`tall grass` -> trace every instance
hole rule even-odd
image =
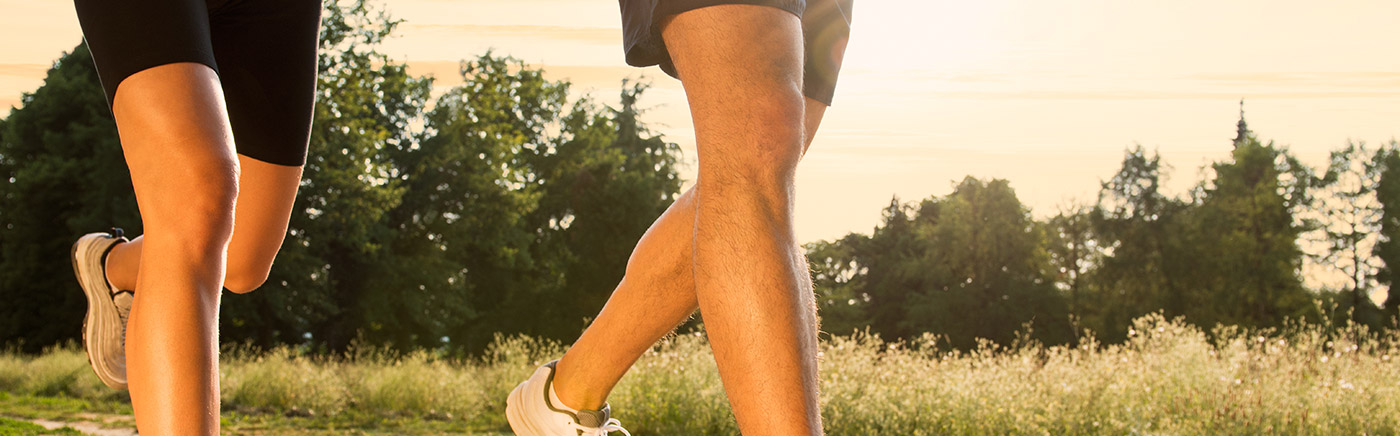
[[[822,410],[829,435],[1058,434],[1396,434],[1400,426],[1400,333],[1376,334],[1354,326],[1341,331],[1301,325],[1275,331],[1253,332],[1224,328],[1207,333],[1185,324],[1150,315],[1136,321],[1125,344],[1104,346],[1087,337],[1074,347],[1047,347],[1026,341],[1005,349],[988,344],[969,352],[940,352],[935,336],[892,343],[864,334],[832,338],[823,344],[821,363]],[[537,365],[560,356],[562,346],[523,338],[500,338],[483,357],[468,360],[448,359],[422,352],[400,355],[361,349],[340,358],[306,356],[285,348],[270,351],[228,350],[222,355],[221,380],[225,408],[249,412],[335,417],[348,415],[459,421],[471,428],[504,428],[504,396]],[[684,335],[669,339],[643,356],[610,397],[615,415],[635,434],[737,434],[713,360],[703,336]],[[81,350],[71,346],[52,349],[40,356],[0,355],[0,390],[21,394],[107,399],[125,397],[102,387],[88,369]]]
[[[6,392],[42,396],[63,396],[99,400],[120,399],[130,401],[125,391],[118,391],[107,388],[93,373],[86,356],[76,345],[71,343],[47,349],[37,357],[18,354],[13,348],[0,353],[0,392]]]

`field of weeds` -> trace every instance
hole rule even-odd
[[[1103,346],[1087,336],[1075,347],[1048,347],[1029,342],[1010,347],[985,346],[972,352],[939,351],[935,337],[890,343],[868,335],[831,337],[823,343],[821,366],[823,415],[828,435],[1061,434],[1106,435],[1395,434],[1400,427],[1400,333],[1375,334],[1360,328],[1333,330],[1301,325],[1277,331],[1251,332],[1225,328],[1208,333],[1186,324],[1150,315],[1136,321],[1126,344]],[[371,349],[336,358],[302,355],[290,348],[261,351],[230,349],[223,352],[220,371],[226,431],[323,433],[509,434],[503,414],[505,395],[537,365],[561,355],[561,345],[522,338],[500,339],[485,355],[471,359],[445,358],[426,352],[398,355]],[[702,335],[680,335],[667,340],[643,357],[610,397],[615,416],[636,435],[728,435],[737,433],[712,357]],[[40,356],[0,353],[0,416],[67,420],[90,413],[129,414],[126,393],[107,389],[91,374],[81,350],[71,346],[52,349]]]

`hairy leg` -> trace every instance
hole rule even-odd
[[[564,404],[575,409],[599,409],[622,376],[650,347],[684,321],[698,308],[693,277],[692,258],[695,205],[693,188],[686,191],[657,219],[640,240],[629,259],[625,276],[591,325],[559,361],[554,382],[556,393]],[[806,99],[804,128],[806,141],[804,151],[809,148],[827,106],[819,101]]]
[[[178,62],[151,68],[128,77],[118,88],[113,107],[145,230],[132,310],[127,329],[126,351],[129,388],[138,426],[144,434],[217,434],[219,426],[216,320],[228,242],[232,232],[239,170],[218,78],[206,65]]]
[[[701,172],[697,190],[686,195],[650,230],[646,238],[671,233],[658,231],[668,220],[688,214],[672,212],[693,207],[692,273],[697,296],[692,304],[683,280],[667,306],[632,304],[647,301],[641,291],[615,296],[604,313],[632,312],[647,306],[661,317],[643,322],[625,342],[612,344],[619,358],[595,364],[590,352],[606,348],[607,333],[627,335],[622,316],[601,315],[562,364],[556,390],[578,395],[578,406],[592,408],[643,350],[676,324],[675,313],[687,314],[695,302],[702,308],[725,386],[745,434],[819,434],[821,425],[816,401],[815,320],[804,258],[795,244],[791,221],[793,169],[804,149],[803,130],[805,119],[801,91],[801,34],[796,17],[772,8],[739,5],[704,8],[678,15],[665,26],[664,35],[688,95],[699,143]],[[599,376],[601,382],[589,383],[587,376],[569,375],[568,368]],[[639,256],[649,261],[674,262],[677,257]],[[628,277],[620,288],[653,280],[632,280]],[[634,258],[628,276],[641,271]],[[650,241],[643,240],[637,251],[645,251]],[[660,266],[646,270],[668,271]]]
[[[238,195],[234,214],[236,223],[228,246],[226,272],[223,287],[238,293],[249,292],[259,287],[266,279],[274,259],[284,239],[302,173],[302,167],[272,164],[238,154],[241,176],[238,182]],[[108,256],[106,270],[110,281],[117,289],[135,290],[145,237],[137,237],[129,242],[116,245]]]
[[[803,288],[806,266],[795,240],[792,218],[794,169],[803,149],[802,40],[798,17],[774,8],[744,5],[727,5],[698,9],[676,16],[662,31],[687,94],[695,126],[699,156],[694,247],[694,276],[697,297],[724,385],[742,433],[753,435],[822,434],[817,399],[816,330],[810,290]]]

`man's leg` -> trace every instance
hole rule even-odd
[[[684,192],[653,224],[639,242],[628,261],[626,274],[600,313],[558,363],[554,386],[563,404],[574,409],[599,409],[605,404],[607,396],[625,373],[650,347],[684,321],[698,308],[692,271],[695,206],[693,188]],[[805,101],[804,148],[809,148],[827,106],[810,98]]]
[[[147,69],[124,79],[116,94],[113,108],[141,214],[145,232],[130,321],[126,329],[127,379],[139,430],[153,434],[217,434],[219,425],[216,331],[215,325],[228,243],[232,232],[239,170],[218,78],[210,67],[192,63],[174,63]]]
[[[810,290],[803,288],[806,265],[795,241],[792,218],[795,169],[803,148],[802,36],[799,18],[778,8],[744,5],[725,5],[698,9],[675,16],[663,29],[663,36],[686,91],[696,131],[699,164],[694,245],[694,275],[696,293],[719,370],[741,431],[750,435],[822,434],[817,397],[816,330]]]
[[[696,301],[706,315],[706,324],[725,385],[742,431],[749,434],[819,434],[821,425],[816,398],[815,319],[804,260],[795,243],[791,223],[793,172],[803,150],[804,105],[801,90],[802,43],[799,22],[794,15],[774,8],[727,4],[681,13],[664,26],[663,34],[687,93],[696,129],[701,166],[697,189],[661,218],[663,222],[681,216],[693,203],[692,270]],[[624,356],[629,364],[660,333],[673,327],[676,313],[689,314],[690,299],[677,297],[664,313],[631,334],[653,333],[645,341],[629,342]],[[668,226],[654,226],[646,238],[660,241],[676,233],[682,241],[685,232],[663,231]],[[606,329],[625,327],[610,322],[582,341],[585,348]],[[623,365],[604,365],[606,380],[610,385]],[[636,309],[624,299],[618,300],[619,310]],[[647,240],[637,250],[648,251]]]

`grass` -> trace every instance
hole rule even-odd
[[[1004,348],[987,345],[970,352],[939,352],[935,336],[904,342],[886,342],[869,335],[834,337],[824,342],[821,363],[822,408],[828,435],[917,435],[952,434],[1095,435],[1396,434],[1400,426],[1400,333],[1375,334],[1357,326],[1340,331],[1300,325],[1277,331],[1251,332],[1228,328],[1208,332],[1151,315],[1136,322],[1126,344],[1104,346],[1087,337],[1076,347],[1047,347],[1028,342]],[[537,365],[562,353],[559,345],[515,337],[499,340],[483,357],[467,360],[445,359],[426,353],[396,355],[365,349],[341,358],[305,356],[284,348],[265,352],[229,349],[221,356],[224,431],[231,434],[510,434],[503,416],[505,394]],[[611,395],[615,415],[636,435],[737,434],[712,357],[702,336],[686,335],[670,338],[644,356]],[[128,415],[131,410],[125,393],[104,389],[88,369],[81,351],[69,345],[35,356],[0,353],[0,393],[0,416],[62,420],[89,414]]]
[[[69,427],[65,427],[53,430],[49,430],[44,427],[32,423],[0,417],[0,435],[21,436],[54,435],[83,435],[83,433]]]

